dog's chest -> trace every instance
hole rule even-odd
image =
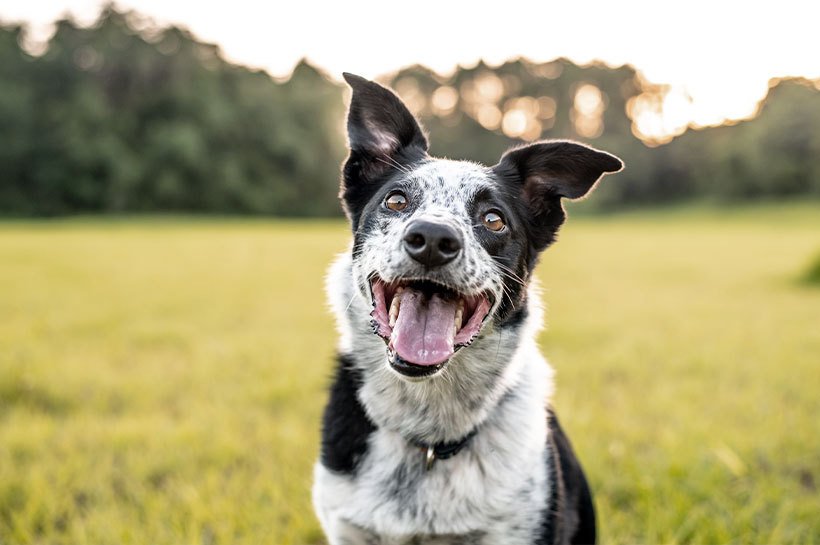
[[[508,437],[503,430],[489,430],[478,436],[462,451],[450,459],[437,461],[429,471],[425,467],[424,451],[408,444],[394,433],[377,431],[371,438],[369,451],[361,461],[355,476],[333,474],[317,466],[317,503],[326,527],[333,528],[339,543],[414,544],[531,543],[542,518],[550,483],[546,482],[545,449],[523,448],[518,444],[502,444]]]

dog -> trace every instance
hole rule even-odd
[[[594,543],[597,526],[591,494],[580,464],[551,407],[552,371],[535,344],[542,317],[533,272],[540,253],[553,243],[566,215],[561,200],[583,198],[605,174],[620,171],[624,164],[615,156],[572,141],[544,141],[508,150],[494,167],[430,157],[425,132],[397,95],[374,82],[345,73],[352,94],[347,123],[349,155],[343,167],[340,198],[352,229],[352,247],[331,266],[326,285],[340,334],[337,365],[323,419],[320,454],[314,473],[313,500],[316,514],[331,545],[380,544],[537,544]]]

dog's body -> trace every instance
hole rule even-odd
[[[552,242],[565,216],[559,199],[583,197],[603,173],[618,171],[622,165],[614,156],[570,142],[538,143],[509,152],[491,169],[471,163],[433,159],[426,154],[427,142],[414,118],[395,95],[374,83],[347,74],[353,93],[348,123],[351,153],[344,170],[342,198],[354,231],[353,247],[330,270],[328,289],[341,332],[339,361],[324,419],[321,457],[315,468],[314,506],[331,544],[512,544],[590,543],[595,541],[594,509],[584,475],[550,407],[552,373],[534,341],[542,317],[530,278],[539,253]]]

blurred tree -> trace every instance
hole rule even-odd
[[[726,201],[790,197],[802,195],[820,196],[820,130],[820,94],[815,83],[801,78],[772,80],[768,96],[760,103],[758,115],[754,119],[731,125],[688,131],[663,148],[666,163],[674,166],[676,176],[689,188],[692,195],[711,197]]]
[[[336,195],[340,165],[345,153],[343,88],[302,60],[287,81],[277,82],[265,73],[226,62],[216,46],[197,41],[189,32],[175,27],[161,28],[134,12],[119,11],[108,4],[93,25],[84,28],[68,18],[59,21],[43,55],[33,56],[24,51],[25,29],[15,26],[0,27],[0,213],[30,215],[134,211],[184,211],[316,216],[340,214]],[[729,201],[820,194],[820,94],[817,83],[800,79],[775,80],[755,119],[728,126],[687,131],[666,145],[647,146],[641,138],[634,119],[639,104],[661,111],[668,88],[647,83],[631,66],[577,65],[563,58],[541,64],[520,58],[493,68],[483,63],[443,76],[417,65],[384,77],[383,82],[393,87],[433,134],[431,153],[493,164],[511,144],[546,138],[575,138],[618,154],[628,168],[610,183],[601,186],[590,206],[599,210],[707,197]]]
[[[157,29],[132,12],[120,12],[108,5],[93,26],[84,29],[69,19],[60,21],[44,55],[33,59],[19,48],[23,30],[18,27],[0,29],[0,128],[6,137],[0,153],[0,209],[9,213],[56,214],[75,212],[156,211],[186,211],[281,214],[286,215],[329,215],[337,213],[338,166],[344,155],[344,142],[338,126],[344,112],[342,88],[305,63],[300,64],[286,83],[276,84],[268,75],[224,62],[217,47],[196,41],[187,31],[176,28]]]
[[[24,31],[20,26],[5,28],[0,26],[0,140],[0,207],[26,214],[31,212],[33,196],[25,191],[26,165],[30,163],[36,141],[34,88],[29,84],[33,78],[33,66],[28,57],[19,46]]]
[[[661,106],[668,88],[647,83],[629,66],[613,68],[598,64],[579,66],[563,58],[539,65],[519,58],[492,69],[481,62],[475,68],[460,68],[447,79],[417,65],[385,78],[435,135],[432,152],[445,156],[469,158],[492,165],[512,141],[524,142],[545,138],[570,138],[584,141],[623,157],[628,168],[611,183],[603,184],[596,193],[593,206],[599,209],[662,203],[697,198],[714,198],[732,201],[756,198],[777,198],[798,195],[819,195],[820,173],[819,151],[820,95],[817,83],[802,79],[775,80],[755,119],[732,125],[689,131],[664,146],[649,147],[637,137],[630,111],[637,97]]]
[[[630,167],[618,176],[617,183],[603,184],[597,193],[594,202],[599,207],[663,200],[665,196],[656,185],[655,171],[658,166],[652,160],[653,151],[633,135],[632,122],[626,113],[628,101],[643,92],[643,84],[634,69],[628,66],[613,68],[600,64],[579,66],[565,59],[538,64],[519,58],[493,69],[482,63],[473,68],[461,68],[448,78],[443,78],[422,67],[412,67],[386,78],[385,82],[395,88],[434,135],[432,152],[446,156],[467,158],[493,165],[503,152],[513,144],[545,138],[568,138],[581,140],[619,155]]]

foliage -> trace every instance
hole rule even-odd
[[[820,93],[814,83],[803,79],[773,80],[769,94],[761,104],[759,114],[755,119],[734,125],[689,131],[662,149],[664,160],[671,171],[670,176],[679,178],[691,195],[706,195],[725,202],[760,199],[792,198],[798,196],[820,197],[820,130]]]
[[[597,189],[592,200],[596,209],[609,209],[699,199],[713,199],[726,202],[820,196],[820,130],[820,92],[816,83],[800,78],[773,81],[770,92],[760,106],[759,115],[752,120],[714,128],[691,130],[667,144],[651,148],[635,136],[637,130],[628,114],[636,97],[653,97],[661,101],[666,90],[645,83],[633,67],[579,66],[565,59],[535,65],[525,60],[510,61],[494,68],[481,64],[473,68],[462,68],[446,79],[422,67],[407,68],[384,80],[400,92],[432,133],[432,152],[446,156],[471,159],[492,165],[512,143],[543,138],[569,138],[583,141],[621,156],[627,168]],[[521,113],[535,132],[510,140],[518,132],[507,130],[506,123],[509,112]],[[453,108],[443,112],[435,106],[434,93],[443,86],[457,90],[458,98]],[[600,94],[600,104],[584,105],[578,94],[583,86]],[[545,113],[536,103],[546,98],[553,109]],[[482,126],[482,112],[499,112]],[[592,109],[584,124],[583,108]]]
[[[71,212],[171,210],[262,213],[289,215],[327,215],[337,212],[338,165],[344,153],[338,125],[343,112],[342,88],[302,62],[287,83],[275,84],[268,75],[224,62],[215,46],[197,42],[190,34],[178,28],[135,30],[138,21],[133,13],[121,13],[108,6],[94,26],[82,29],[69,20],[61,20],[44,56],[30,59],[17,45],[22,31],[18,28],[0,30],[0,63],[4,85],[0,90],[0,122],[4,134],[13,135],[0,150],[0,209],[10,213],[59,214]]]
[[[25,28],[0,25],[0,212],[7,215],[55,215],[72,213],[173,211],[266,214],[285,216],[327,216],[341,213],[336,198],[340,163],[344,156],[344,88],[302,61],[286,81],[275,81],[266,73],[227,63],[216,46],[197,41],[190,33],[177,27],[158,28],[134,12],[121,12],[109,4],[91,27],[82,27],[69,19],[59,21],[43,55],[31,57],[20,45],[26,39]],[[621,155],[628,168],[595,192],[593,209],[608,209],[699,199],[729,202],[801,196],[820,198],[820,94],[817,83],[800,79],[775,80],[755,119],[725,126],[687,131],[667,145],[651,146],[641,140],[634,119],[641,105],[662,105],[667,88],[647,83],[631,66],[577,65],[563,58],[542,64],[519,58],[493,68],[483,63],[442,76],[418,65],[385,77],[432,132],[432,153],[494,164],[508,146],[541,138],[574,138]]]
[[[320,288],[327,263],[344,248],[349,234],[342,222],[324,223],[153,219],[22,221],[0,224],[0,423],[0,543],[260,543],[295,544],[324,543],[310,504],[311,473],[319,441],[319,420],[331,371],[336,334]],[[549,326],[539,341],[557,371],[555,405],[590,478],[599,512],[603,543],[812,543],[820,533],[820,436],[816,432],[820,292],[791,282],[795,273],[816,250],[820,215],[817,204],[732,210],[671,210],[570,219],[558,244],[546,252],[540,269]]]
[[[804,281],[809,284],[820,285],[820,254],[818,254],[811,262],[809,266],[803,276]]]

